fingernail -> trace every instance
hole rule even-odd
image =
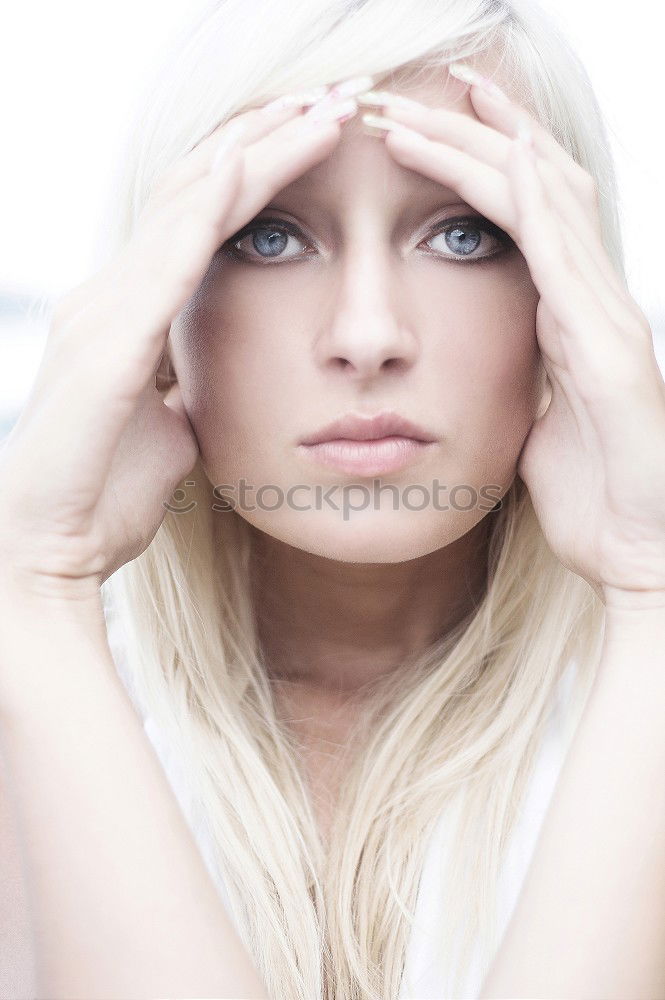
[[[303,120],[310,125],[315,125],[325,121],[346,121],[356,113],[358,109],[356,101],[352,99],[348,99],[343,101],[333,102],[326,97],[311,108],[303,115]]]
[[[396,106],[415,109],[421,109],[424,107],[421,103],[391,92],[383,91],[375,91],[369,90],[357,95],[356,99],[359,104],[367,106],[386,107],[391,105]]]
[[[216,171],[223,165],[230,150],[235,146],[238,139],[246,130],[247,126],[245,122],[237,121],[231,121],[227,127],[217,146],[210,170],[211,173]]]
[[[359,76],[336,84],[332,87],[328,96],[334,99],[354,96],[358,93],[365,91],[370,90],[374,83],[374,79],[369,76]]]
[[[364,113],[361,118],[363,125],[379,131],[412,131],[400,123],[388,118],[384,116],[375,115],[370,113]]]
[[[284,95],[278,97],[261,108],[262,113],[270,114],[288,108],[298,107],[315,104],[327,95],[329,90],[328,86],[321,86],[312,90]]]
[[[463,63],[456,62],[449,64],[448,69],[451,75],[465,83],[478,86],[484,90],[488,95],[502,102],[508,103],[510,99],[500,87],[487,77]]]
[[[456,78],[468,84],[480,84],[481,75],[466,64],[459,62],[453,62],[448,65],[449,73]]]

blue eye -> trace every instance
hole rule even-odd
[[[462,261],[466,258],[472,261],[494,257],[514,244],[511,238],[502,230],[490,221],[479,216],[443,220],[435,226],[436,233],[428,238],[427,244],[442,236],[445,246],[439,250],[435,250],[435,255],[440,255],[456,261]],[[478,248],[482,249],[480,253],[475,253]],[[449,253],[445,253],[446,247]]]
[[[514,244],[511,238],[495,224],[481,216],[469,216],[443,220],[433,227],[433,234],[424,241],[428,244],[442,236],[445,246],[431,251],[431,255],[458,262],[468,261],[472,262],[496,256]],[[303,247],[309,246],[298,227],[284,219],[265,219],[247,225],[222,246],[226,253],[241,261],[263,264],[272,261],[279,263],[296,261],[308,254],[317,252],[311,248],[289,254],[287,250],[291,239]]]
[[[252,262],[257,261],[268,261],[272,258],[281,261],[289,261],[297,259],[305,254],[297,253],[290,255],[284,253],[290,239],[305,246],[302,235],[297,227],[284,220],[273,220],[267,219],[257,223],[252,223],[243,229],[224,245],[230,254],[240,259]],[[246,242],[245,248],[241,245]]]

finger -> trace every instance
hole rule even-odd
[[[567,255],[576,266],[578,271],[594,289],[612,321],[620,328],[625,325],[627,329],[635,325],[635,305],[628,295],[625,284],[610,261],[602,241],[590,227],[583,224],[583,214],[576,199],[559,171],[550,162],[539,157],[532,146],[531,165],[543,205],[550,214],[558,220]],[[521,121],[520,131],[527,126]]]
[[[484,160],[497,168],[504,169],[509,151],[509,143],[516,133],[521,120],[527,120],[534,137],[534,146],[539,157],[550,162],[562,173],[575,196],[586,209],[597,208],[594,180],[559,144],[549,132],[526,110],[510,101],[508,97],[501,101],[490,94],[481,86],[472,86],[469,94],[479,121],[465,114],[444,108],[431,107],[388,91],[373,91],[361,96],[361,104],[382,109],[386,115],[410,127],[423,132],[427,137],[447,142]]]
[[[146,225],[147,217],[162,209],[167,202],[194,182],[206,177],[217,149],[224,136],[229,136],[230,124],[244,120],[248,123],[234,143],[239,146],[251,140],[252,135],[260,136],[296,114],[296,108],[285,108],[282,113],[278,110],[273,114],[263,114],[261,108],[244,116],[237,116],[219,126],[193,150],[162,173],[153,184],[137,225]],[[82,306],[88,306],[97,292],[109,286],[108,268],[106,266],[80,284],[69,290],[55,302],[51,315],[52,323],[55,328],[70,322]],[[256,116],[252,125],[251,114]]]
[[[94,328],[101,323],[128,330],[139,349],[141,341],[135,331],[150,328],[161,338],[164,329],[196,289],[220,244],[250,219],[277,191],[328,154],[341,134],[335,121],[325,121],[313,128],[303,115],[294,120],[272,130],[263,140],[245,148],[238,139],[217,171],[205,173],[180,191],[178,195],[142,219],[129,243],[95,283],[96,295],[85,296],[86,288],[79,290],[83,312],[72,309],[60,335],[65,336],[72,330]],[[160,359],[158,355],[150,365],[152,371]],[[145,342],[151,352],[154,345]]]
[[[624,385],[638,363],[635,345],[624,337],[603,305],[602,296],[589,278],[588,269],[589,262],[580,246],[566,241],[566,235],[560,222],[548,206],[538,173],[522,142],[518,140],[514,142],[509,170],[519,222],[521,247],[527,261],[532,278],[542,298],[557,320],[562,343],[577,390],[584,399],[598,398],[613,386]]]
[[[276,128],[300,115],[308,103],[308,95],[302,94],[302,104],[294,94],[294,103],[283,106],[271,104],[235,115],[218,126],[189,152],[161,173],[155,180],[151,188],[147,204],[158,205],[172,197],[192,182],[203,177],[210,170],[217,150],[224,137],[228,135],[232,124],[239,123],[244,127],[242,133],[238,138],[239,144],[245,146],[262,138]]]
[[[485,86],[476,83],[469,86],[469,95],[475,112],[482,121],[512,139],[522,124],[526,125],[532,137],[533,146],[541,165],[541,175],[548,186],[557,190],[555,202],[560,207],[568,222],[595,256],[598,265],[620,298],[625,302],[628,289],[625,277],[619,273],[609,258],[604,244],[599,206],[599,194],[596,180],[533,114],[502,90],[499,97]],[[576,201],[583,207],[585,213],[581,217],[575,214]],[[562,175],[567,183],[563,186],[558,180]]]
[[[442,142],[426,138],[422,134],[382,116],[387,134],[385,138],[386,147],[400,164],[420,172],[441,184],[453,189],[485,216],[494,221],[511,236],[516,245],[520,245],[519,227],[515,212],[515,204],[506,172]],[[598,282],[602,283],[607,308],[617,323],[635,320],[635,311],[626,297],[626,292],[611,263],[602,244],[589,228],[578,224],[582,213],[560,176],[550,170],[548,188],[552,209],[570,221],[570,228],[575,244],[583,247],[591,241],[593,247],[586,246],[589,268]]]
[[[180,193],[197,181],[203,181],[202,190],[209,186],[208,175],[212,161],[223,137],[228,135],[230,122],[224,122],[188,154],[165,172],[150,195],[139,225],[147,226],[146,217],[162,209]],[[300,95],[286,95],[287,106],[255,109],[238,118],[244,118],[249,125],[235,141],[238,146],[244,146],[265,136],[295,118],[303,118],[302,108],[321,99],[331,89],[325,86]],[[55,338],[61,329],[68,329],[81,309],[90,307],[90,303],[112,283],[110,273],[112,262],[78,285],[66,292],[56,300],[51,311],[49,337]],[[186,207],[196,202],[199,196],[196,192]],[[176,211],[182,211],[182,207],[176,207]]]
[[[565,399],[582,439],[587,441],[592,426],[595,437],[594,448],[601,448],[608,461],[628,469],[636,467],[640,475],[654,461],[665,432],[662,380],[650,345],[627,339],[607,316],[592,289],[564,253],[565,237],[555,216],[549,212],[541,183],[522,142],[515,141],[510,165],[510,173],[519,213],[525,251],[533,279],[541,295],[538,311],[551,309],[555,321],[544,324],[551,333],[559,333],[568,364],[562,369],[549,363],[543,340],[543,323],[538,324],[538,337],[553,394]],[[659,420],[662,434],[655,428]],[[645,425],[650,429],[645,440]]]
[[[89,481],[103,485],[119,440],[147,384],[153,381],[172,319],[195,288],[198,279],[216,244],[212,232],[200,222],[206,213],[225,215],[237,194],[241,176],[241,159],[233,156],[210,182],[205,209],[202,184],[197,193],[194,185],[183,199],[179,216],[174,209],[161,213],[161,229],[154,218],[105,271],[105,282],[68,323],[50,333],[37,377],[38,386],[22,425],[23,454],[30,454],[36,468],[40,463],[64,490],[68,482],[57,482],[74,466],[87,468]],[[62,455],[54,469],[53,455]],[[200,204],[192,203],[196,193]]]
[[[236,113],[232,118],[220,124],[183,157],[166,170],[155,182],[153,196],[156,202],[175,193],[183,186],[200,177],[210,168],[218,146],[233,122],[242,124],[243,132],[240,140],[242,145],[246,146],[262,138],[275,128],[295,118],[302,117],[307,109],[327,103],[334,103],[353,96],[372,79],[368,77],[358,77],[331,85],[324,85],[300,92],[280,96],[259,107]]]
[[[244,164],[243,182],[241,192],[225,218],[223,241],[233,235],[259,212],[277,193],[328,156],[337,144],[341,135],[341,123],[357,113],[358,107],[354,99],[346,99],[326,107],[326,117],[320,120],[310,117],[313,109],[273,130],[258,141],[246,146],[242,153]]]
[[[579,200],[573,193],[568,183],[563,182],[561,172],[551,162],[538,156],[538,170],[542,180],[550,196],[550,202],[565,223],[576,236],[578,241],[585,246],[589,254],[593,258],[596,268],[601,272],[606,283],[617,303],[625,303],[628,290],[624,277],[619,273],[609,257],[601,235],[597,213],[591,213],[581,207]]]
[[[528,109],[512,100],[509,94],[505,94],[505,101],[493,97],[483,86],[471,85],[469,89],[469,96],[477,115],[482,121],[511,138],[515,135],[520,120],[527,120],[533,139],[534,148],[539,156],[552,162],[563,174],[578,198],[589,208],[597,204],[595,182],[590,175],[556,139],[552,134]]]
[[[569,274],[569,259],[558,224],[549,211],[543,192],[538,189],[538,196],[518,198],[515,193],[525,169],[516,170],[509,161],[508,175],[477,161],[455,149],[428,139],[420,133],[399,125],[386,133],[385,140],[386,147],[401,165],[419,172],[458,193],[467,202],[506,231],[523,253],[538,291],[560,321],[564,320],[574,331],[581,316],[598,307],[595,299],[589,304],[588,291],[578,277]],[[568,359],[570,352],[556,341],[540,346],[559,360]],[[595,322],[605,325],[610,321],[605,314]],[[567,295],[559,293],[562,285],[567,289]],[[562,298],[564,314],[558,305]]]
[[[385,118],[396,121],[420,132],[429,139],[443,142],[461,151],[469,154],[498,169],[505,168],[509,151],[509,139],[500,132],[459,112],[439,107],[432,107],[410,100],[406,102],[401,96],[379,91],[376,102],[371,102],[368,95],[363,95],[362,106],[372,106],[372,115],[381,109]]]
[[[189,153],[166,170],[154,184],[143,212],[143,222],[147,215],[161,208],[176,195],[196,181],[205,179],[222,138],[228,136],[230,123],[241,120],[248,125],[236,139],[236,144],[243,147],[264,136],[294,118],[301,117],[302,108],[310,101],[314,101],[330,88],[323,87],[305,94],[292,96],[293,103],[271,109],[259,108],[225,122],[217,127]],[[80,308],[90,302],[91,298],[108,284],[107,269],[103,268],[80,284],[69,290],[55,302],[51,314],[52,323],[57,326],[70,321]],[[304,103],[299,103],[299,96],[303,98]]]
[[[266,113],[260,109],[232,120],[215,137],[214,144],[206,140],[205,157],[198,163],[196,170],[173,180],[166,177],[152,197],[151,207],[160,207],[192,185],[205,181],[209,172],[215,168],[215,160],[220,154],[220,145],[230,133],[234,146],[244,153],[245,171],[250,182],[259,183],[261,177],[270,178],[275,169],[283,179],[280,187],[285,186],[328,154],[339,137],[339,125],[357,112],[358,106],[353,98],[335,99],[331,97],[318,102],[302,114],[302,108],[279,110]],[[259,211],[272,195],[266,194],[262,204],[260,190],[267,191],[265,184],[261,189],[255,188],[254,211]],[[260,163],[262,156],[276,156],[275,163]],[[232,130],[236,122],[243,131],[234,137]],[[234,219],[242,216],[243,210],[239,204]],[[236,224],[241,225],[254,214],[251,210],[247,218]],[[313,111],[322,117],[319,121],[312,117]],[[243,204],[248,204],[247,188]],[[258,120],[247,116],[262,115]],[[303,155],[310,157],[309,161],[301,159]]]
[[[390,103],[390,93],[380,92],[385,98],[383,118],[388,122],[395,121],[417,130],[427,138],[447,145],[502,172],[506,170],[513,133],[508,137],[495,129],[471,118],[467,115],[441,108],[432,108],[413,102],[402,104]],[[598,256],[598,262],[609,284],[613,286],[619,295],[625,295],[626,286],[609,259],[602,240],[598,211],[571,186],[560,166],[545,155],[539,155],[539,166],[549,189],[556,192],[553,201],[568,223],[575,228],[581,238]]]
[[[504,173],[446,144],[428,139],[420,132],[386,120],[381,127],[386,130],[381,135],[387,149],[400,165],[422,174],[454,192],[484,216],[493,221],[516,241],[517,237],[516,219],[509,186]]]
[[[153,380],[172,320],[199,285],[215,251],[239,226],[247,222],[277,191],[328,154],[339,139],[340,129],[336,119],[313,123],[302,116],[246,149],[231,149],[219,169],[193,182],[140,226],[125,249],[105,272],[106,278],[92,298],[51,336],[43,378],[49,382],[39,400],[41,416],[46,410],[59,418],[53,422],[58,441],[49,440],[49,449],[60,446],[76,453],[77,461],[86,461],[92,478],[102,482],[117,441],[147,381]],[[38,425],[34,445],[38,454],[41,432]]]
[[[626,288],[617,275],[607,258],[602,245],[591,249],[575,228],[562,219],[561,224],[567,249],[579,272],[584,275],[595,288],[613,322],[620,328],[624,328],[627,334],[633,331],[639,332],[639,339],[643,339],[643,332],[636,321],[637,312],[632,301],[628,296]]]

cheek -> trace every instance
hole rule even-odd
[[[471,342],[471,358],[475,363],[480,376],[474,387],[483,390],[498,402],[505,401],[507,411],[523,402],[528,404],[535,377],[538,371],[540,356],[535,327],[538,295],[529,277],[516,282],[502,282],[497,280],[493,289],[486,289],[487,298],[484,304],[479,296],[476,300],[475,326],[479,333]]]
[[[493,268],[451,269],[443,281],[440,268],[432,275],[419,275],[410,319],[418,325],[421,354],[412,373],[414,391],[430,403],[433,424],[442,429],[447,439],[446,462],[452,462],[461,476],[476,475],[492,482],[508,482],[514,474],[514,464],[535,416],[540,390],[540,354],[534,328],[538,295],[522,257]],[[289,456],[283,428],[294,427],[293,385],[307,386],[313,376],[302,346],[310,341],[312,324],[321,318],[314,281],[296,289],[277,276],[262,275],[262,295],[257,295],[251,272],[238,271],[224,285],[223,294],[218,283],[205,283],[172,328],[172,354],[189,418],[198,440],[206,473],[219,482],[250,469],[267,473],[266,464],[280,467]],[[303,392],[298,405],[301,426],[307,410],[307,392]],[[421,313],[415,302],[427,304]]]
[[[256,289],[239,274],[225,284],[223,291],[214,282],[205,283],[171,329],[172,354],[188,416],[196,435],[207,473],[214,470],[217,478],[234,469],[239,455],[243,456],[243,465],[250,466],[267,453],[276,453],[285,443],[271,437],[285,421],[279,417],[292,413],[293,395],[288,388],[302,377],[295,354],[298,334],[294,327],[293,296],[281,294],[277,282],[272,294],[256,295]],[[300,327],[307,322],[299,305],[296,319]]]
[[[432,366],[445,390],[444,421],[451,435],[451,442],[461,461],[473,455],[475,465],[503,465],[507,470],[515,460],[533,421],[539,399],[541,372],[540,352],[535,331],[538,294],[521,257],[511,265],[470,275],[456,282],[455,292],[439,302],[440,314],[446,318],[435,341],[437,354]]]

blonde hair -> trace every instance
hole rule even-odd
[[[460,981],[477,938],[486,965],[498,945],[495,915],[497,877],[542,736],[555,687],[572,655],[579,668],[568,722],[572,737],[599,659],[604,607],[592,588],[558,561],[549,550],[524,483],[517,476],[492,519],[486,593],[470,615],[420,656],[375,686],[348,750],[349,760],[327,852],[321,845],[295,738],[278,717],[259,644],[249,579],[254,530],[234,511],[212,511],[209,484],[198,462],[185,489],[191,512],[169,513],[145,553],[116,572],[103,587],[128,629],[132,681],[139,699],[184,757],[198,816],[214,844],[214,864],[231,900],[241,935],[274,1000],[394,1000],[398,997],[425,850],[437,818],[458,801],[461,819],[447,870],[444,925],[439,929],[441,958],[453,961]],[[532,0],[221,0],[210,5],[166,64],[128,145],[126,167],[115,209],[117,245],[127,240],[157,175],[231,115],[281,94],[368,73],[389,88],[391,71],[413,70],[413,78],[453,61],[491,55],[496,79],[541,121],[598,183],[604,243],[620,274],[624,274],[614,174],[602,117],[586,73],[560,33]],[[453,942],[461,933],[462,950],[453,956]]]

